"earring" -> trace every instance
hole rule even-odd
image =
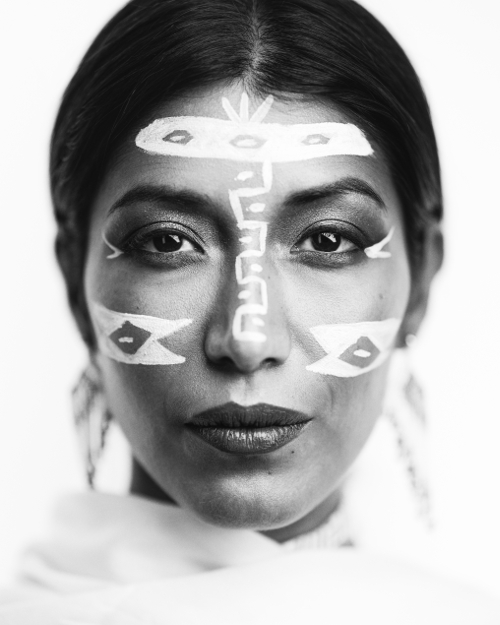
[[[80,447],[85,466],[88,485],[93,490],[97,463],[103,452],[106,434],[111,420],[111,416],[105,405],[100,373],[95,364],[91,362],[83,372],[72,392],[73,413]]]
[[[414,344],[416,337],[408,334],[405,339],[406,347],[395,350],[391,362],[384,410],[384,414],[392,426],[395,433],[400,458],[405,466],[411,489],[416,499],[418,513],[420,517],[428,527],[432,527],[430,496],[427,477],[427,464],[425,439],[426,419],[423,390],[411,370],[411,363],[410,346]]]

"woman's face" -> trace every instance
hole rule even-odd
[[[271,530],[293,524],[333,500],[336,488],[367,439],[381,410],[388,359],[409,301],[410,280],[401,209],[382,153],[335,107],[303,101],[266,100],[257,117],[247,122],[244,91],[237,87],[202,91],[159,108],[153,119],[169,118],[138,137],[131,136],[111,167],[94,203],[84,287],[98,344],[96,359],[102,373],[108,406],[129,440],[136,460],[169,496],[207,521],[226,526]],[[248,119],[264,101],[250,98]],[[306,148],[321,150],[323,145],[333,146],[308,159]],[[278,136],[273,149],[262,145]],[[208,122],[200,117],[226,121]]]

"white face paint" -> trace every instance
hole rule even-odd
[[[118,312],[110,310],[95,302],[89,307],[96,331],[99,348],[102,353],[113,360],[129,364],[158,365],[168,365],[184,363],[185,358],[167,350],[167,337],[193,322],[189,319],[168,320],[155,317]]]
[[[311,331],[315,338],[327,353],[324,358],[306,367],[308,371],[339,377],[354,377],[375,369],[385,361],[392,351],[401,320],[392,318],[381,321],[364,322],[349,324],[338,324],[324,325],[313,327]]]
[[[112,253],[107,256],[106,258],[111,260],[112,259],[118,258],[119,256],[123,255],[123,251],[118,248],[109,242],[103,231],[102,236],[103,240],[106,245],[112,250]]]
[[[199,158],[213,158],[249,162],[286,162],[299,161],[334,155],[357,155],[366,156],[373,153],[372,148],[361,130],[352,124],[325,122],[321,123],[285,125],[274,123],[261,123],[271,108],[274,98],[269,95],[250,118],[248,94],[244,93],[241,98],[239,115],[226,98],[222,98],[222,105],[230,120],[213,118],[183,116],[158,119],[141,131],[136,138],[136,145],[149,153],[155,154]],[[249,172],[240,172],[243,176]]]
[[[374,152],[360,129],[352,124],[327,122],[321,123],[285,125],[276,123],[237,122],[205,117],[179,117],[157,119],[138,134],[136,141],[137,146],[152,154],[188,157],[195,158],[212,158],[248,162],[259,162],[270,161],[276,163],[299,161],[334,155],[352,155],[367,156]]]
[[[255,183],[228,190],[230,204],[242,234],[240,240],[243,250],[237,255],[235,269],[237,282],[241,289],[238,296],[242,303],[235,312],[232,329],[234,338],[240,341],[264,342],[268,339],[265,330],[265,316],[268,311],[267,283],[258,275],[264,270],[259,261],[265,252],[268,223],[264,220],[265,206],[265,194],[270,192],[272,185],[272,163],[291,162],[336,155],[356,155],[365,156],[373,154],[373,150],[363,132],[352,124],[325,122],[321,123],[284,125],[275,123],[262,123],[272,106],[274,97],[268,96],[250,117],[249,96],[243,92],[240,102],[239,113],[235,111],[227,98],[222,98],[222,106],[229,119],[181,116],[158,119],[138,133],[135,145],[151,154],[196,158],[225,159],[238,162],[253,163],[263,163],[259,179],[255,182],[256,172],[245,168],[236,175],[235,181],[243,183],[250,181]]]
[[[384,251],[383,248],[389,243],[393,236],[395,229],[394,227],[391,227],[389,233],[379,242],[369,247],[364,249],[364,253],[371,259],[386,258],[390,258],[392,254],[388,251]]]

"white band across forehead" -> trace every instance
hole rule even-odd
[[[354,124],[326,122],[319,123],[286,125],[275,123],[262,123],[251,121],[224,120],[215,118],[181,116],[158,119],[139,132],[136,138],[136,146],[151,154],[196,158],[225,159],[234,161],[257,162],[292,162],[337,155],[350,155],[367,156],[373,154],[373,149],[362,131]]]

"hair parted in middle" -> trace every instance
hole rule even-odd
[[[50,163],[52,197],[58,224],[57,255],[67,283],[70,303],[85,341],[92,347],[92,337],[83,290],[83,272],[92,202],[117,150],[151,120],[154,108],[176,97],[204,87],[239,82],[253,95],[283,98],[303,97],[336,105],[378,143],[386,157],[403,210],[407,244],[413,273],[418,271],[421,240],[426,227],[441,221],[442,203],[438,153],[428,105],[416,73],[399,44],[373,16],[353,0],[165,0],[132,0],[104,27],[87,52],[64,95],[53,132]]]

